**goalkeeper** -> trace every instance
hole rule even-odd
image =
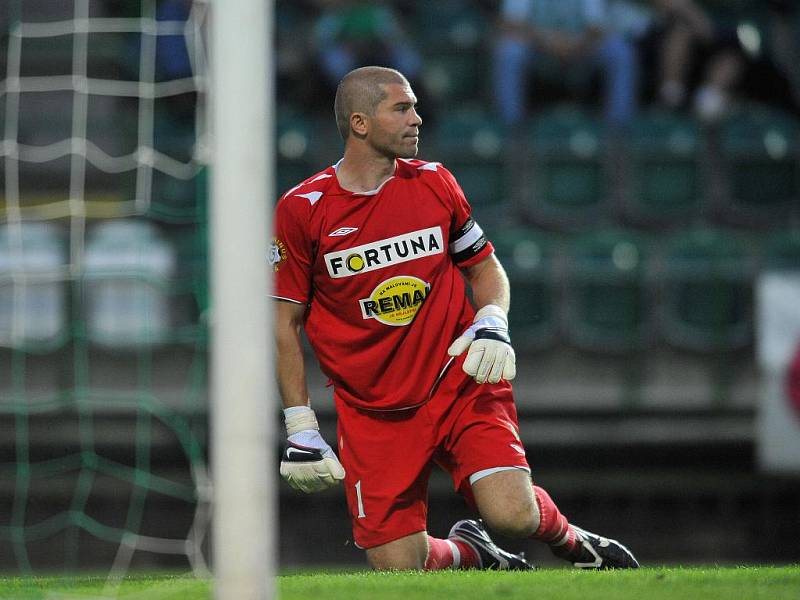
[[[356,545],[365,549],[369,563],[376,569],[466,568],[531,569],[525,559],[496,547],[483,526],[514,538],[529,538],[547,543],[555,554],[583,568],[623,568],[639,566],[631,553],[622,545],[569,524],[545,490],[533,484],[519,434],[510,380],[515,376],[515,357],[508,331],[509,283],[456,180],[441,164],[416,159],[421,121],[412,89],[402,73],[382,67],[364,67],[347,73],[337,88],[333,112],[345,146],[342,160],[289,190],[278,202],[270,261],[275,272],[277,371],[288,438],[280,469],[287,482],[304,493],[344,484]],[[426,534],[427,482],[434,463],[448,471],[458,491],[483,519],[458,521],[444,540]],[[336,451],[321,437],[308,395],[299,329],[304,328],[321,368],[332,382],[338,419]],[[467,284],[478,310],[468,301]]]

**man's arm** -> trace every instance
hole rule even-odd
[[[462,270],[472,290],[474,301],[478,308],[472,325],[449,346],[448,353],[452,356],[457,356],[468,350],[467,357],[462,366],[463,370],[479,383],[496,383],[502,379],[511,380],[516,375],[515,354],[510,342],[507,313],[510,305],[510,286],[505,272],[500,263],[493,254],[478,263]]]
[[[308,395],[304,360],[300,337],[300,331],[306,309],[305,305],[279,300],[276,302],[275,319],[275,332],[277,348],[277,362],[276,367],[279,389],[284,408],[309,405]]]
[[[277,347],[277,364],[276,368],[279,388],[284,408],[284,415],[287,434],[287,444],[281,461],[280,472],[292,487],[308,493],[324,490],[337,484],[344,477],[345,473],[334,452],[321,436],[315,414],[309,405],[305,366],[300,337],[300,332],[306,307],[300,304],[277,300],[275,314],[275,331]]]
[[[474,303],[478,309],[490,304],[498,306],[507,313],[510,305],[510,285],[506,274],[500,262],[494,255],[491,255],[475,265],[465,268],[463,272],[472,291]]]

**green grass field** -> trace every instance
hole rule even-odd
[[[370,572],[294,574],[281,576],[277,582],[281,600],[426,600],[430,599],[475,600],[503,599],[568,600],[604,599],[609,600],[747,600],[751,599],[796,600],[800,597],[800,565],[786,567],[690,568],[644,568],[637,571],[602,572],[584,572],[566,569],[544,569],[533,572],[488,572],[484,571],[417,573],[380,573]],[[185,600],[207,599],[211,597],[209,582],[181,576],[135,576],[124,579],[118,589],[108,589],[103,577],[38,578],[0,577],[0,598],[19,600],[37,599],[50,600],[110,599]]]

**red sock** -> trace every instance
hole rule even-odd
[[[465,542],[455,539],[441,539],[428,536],[428,541],[429,549],[427,558],[424,566],[425,570],[437,570],[451,568],[458,568],[462,569],[477,568],[480,566],[478,556],[475,550]]]
[[[576,533],[565,517],[561,513],[547,492],[542,488],[534,485],[533,488],[540,515],[540,525],[531,538],[547,543],[557,556],[568,558],[579,550]]]

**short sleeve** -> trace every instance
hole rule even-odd
[[[445,167],[439,167],[439,172],[453,210],[450,233],[449,252],[453,260],[458,267],[464,268],[476,264],[492,254],[494,250],[492,245],[486,238],[479,224],[473,219],[471,207],[455,177]]]
[[[285,196],[279,202],[275,211],[274,236],[269,252],[269,260],[274,273],[274,286],[273,297],[306,305],[310,301],[311,289],[311,278],[313,263],[313,246],[308,229],[309,217],[307,211],[308,203],[290,196]]]

